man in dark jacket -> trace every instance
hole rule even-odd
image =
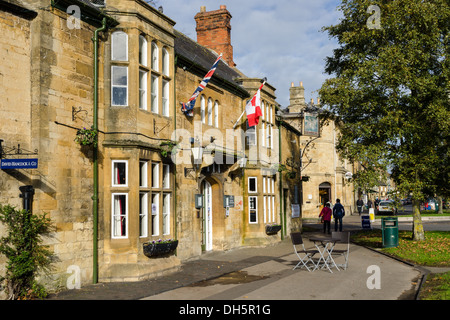
[[[338,222],[339,224],[339,231],[342,232],[342,219],[345,215],[345,210],[343,206],[340,202],[340,199],[336,199],[336,203],[333,208],[333,216],[335,220],[335,231],[338,231]]]
[[[364,204],[363,200],[360,198],[359,198],[356,203],[357,207],[357,209],[360,216],[364,205]]]

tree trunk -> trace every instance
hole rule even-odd
[[[438,214],[443,214],[443,198],[442,196],[438,196],[437,198],[438,200],[438,204],[439,208],[438,209]]]
[[[413,231],[412,229],[413,235],[413,240],[416,241],[421,241],[425,240],[425,236],[420,211],[420,204],[418,200],[413,200]]]

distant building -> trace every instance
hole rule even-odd
[[[323,205],[327,202],[335,203],[338,197],[348,213],[353,211],[356,205],[357,195],[350,177],[357,171],[353,164],[341,159],[336,150],[336,141],[339,130],[331,120],[328,125],[320,126],[318,119],[321,110],[319,102],[315,105],[312,100],[308,105],[305,101],[303,85],[301,81],[299,87],[292,83],[290,90],[290,105],[284,110],[280,117],[285,121],[298,128],[302,133],[300,138],[299,153],[295,163],[301,168],[302,181],[301,186],[301,202],[302,218],[314,218],[318,216]]]

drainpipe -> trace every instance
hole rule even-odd
[[[93,203],[93,282],[94,284],[98,283],[98,144],[94,146],[93,159],[93,197],[92,195]],[[101,27],[95,30],[94,34],[94,38],[92,40],[94,43],[94,92],[93,121],[93,129],[98,132],[98,45],[99,41],[98,37],[98,33],[106,29],[106,18],[103,18]]]
[[[280,224],[282,225],[281,236],[281,240],[283,240],[285,235],[286,235],[286,213],[285,215],[286,208],[283,208],[284,203],[283,202],[283,193],[282,176],[282,172],[279,172],[279,186],[280,216]],[[279,144],[279,162],[281,165],[282,161],[282,150],[281,141],[282,143],[281,135],[282,135],[281,131],[282,129],[281,120],[278,121],[278,125],[279,131],[278,130]],[[283,216],[283,212],[284,210],[284,214]],[[284,220],[283,218],[284,215]]]
[[[179,239],[178,238],[177,230],[178,232],[177,223],[178,223],[177,214],[177,181],[176,176],[177,178],[177,169],[176,160],[173,167],[174,175],[175,178],[173,179],[174,183],[174,190],[175,192],[173,193],[174,197],[173,204],[174,202],[174,233],[175,239]],[[174,103],[173,102],[174,108],[173,114],[174,120],[174,127],[175,137],[177,140],[176,129],[177,131],[176,120],[176,112],[177,108],[176,93],[176,75],[177,61],[178,57],[175,53],[175,48],[174,51],[174,67],[173,88],[173,95],[174,95],[173,99]],[[174,156],[172,153],[172,161]]]

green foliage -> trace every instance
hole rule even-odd
[[[450,51],[450,6],[447,0],[399,0],[393,1],[343,0],[340,9],[344,17],[338,24],[322,29],[338,40],[339,48],[335,50],[333,56],[327,58],[326,73],[336,76],[326,80],[319,92],[322,104],[329,109],[326,118],[335,120],[341,132],[337,147],[342,157],[361,163],[365,169],[354,177],[357,184],[367,189],[378,182],[380,172],[391,172],[398,189],[403,194],[413,193],[414,199],[419,200],[435,194],[448,195],[450,182],[449,144],[450,136],[450,62],[448,58]],[[370,5],[377,5],[380,10],[380,28],[374,29],[366,26],[373,13],[367,10]]]
[[[92,128],[90,129],[85,128],[77,130],[76,137],[74,141],[82,146],[89,145],[97,146],[98,140],[98,131]]]
[[[168,140],[169,141],[165,141],[161,142],[160,147],[160,152],[163,157],[167,157],[173,152],[178,148],[178,144],[172,141]]]
[[[17,210],[13,207],[8,205],[4,206],[0,205],[0,221],[7,227],[7,235],[0,239],[0,253],[7,257],[6,273],[5,276],[0,278],[0,283],[6,282],[5,288],[9,299],[21,299],[40,298],[45,297],[45,289],[35,280],[39,271],[48,271],[52,260],[52,255],[48,248],[42,245],[42,236],[49,235],[52,230],[50,219],[45,216],[39,216],[33,215],[26,210]]]

